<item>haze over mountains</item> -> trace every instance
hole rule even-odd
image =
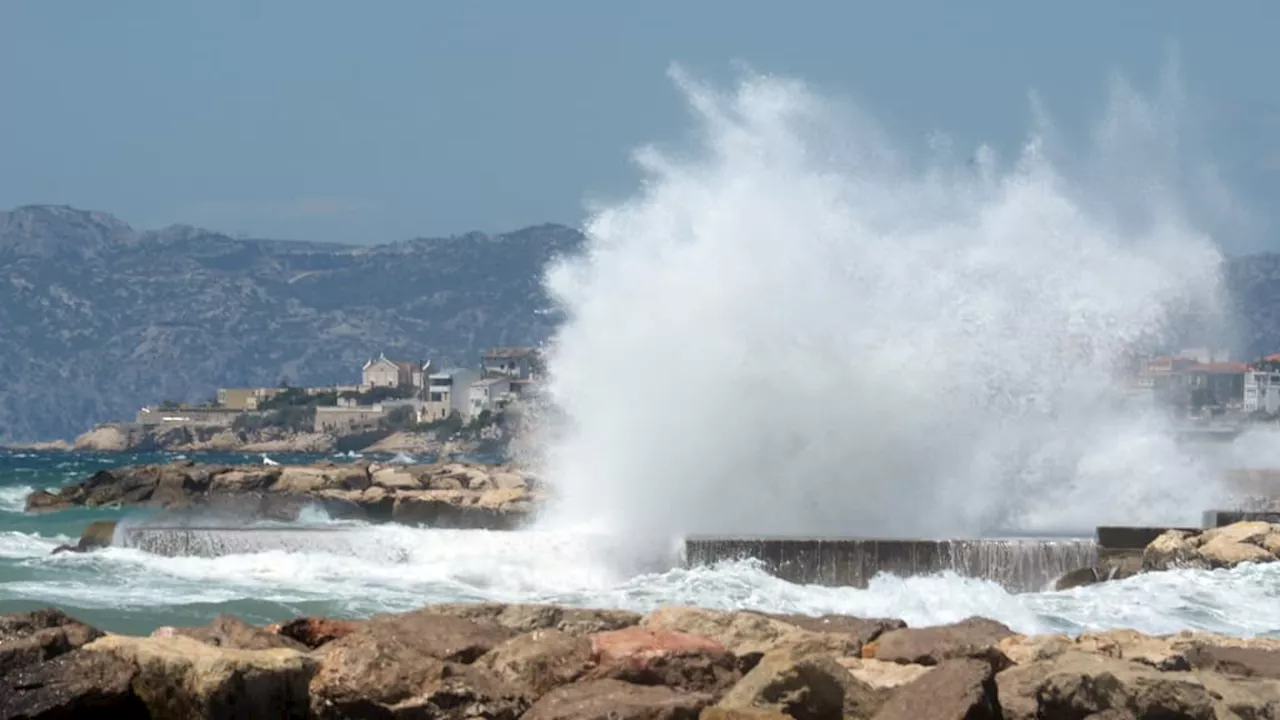
[[[575,229],[549,223],[493,236],[481,233],[362,246],[235,238],[183,225],[152,232],[137,231],[109,214],[56,206],[27,206],[0,215],[0,442],[71,437],[97,422],[131,418],[140,405],[167,400],[197,401],[210,398],[218,386],[273,385],[283,380],[310,384],[355,382],[360,365],[373,354],[473,365],[486,346],[538,344],[552,334],[555,319],[539,280],[545,264],[554,257],[579,250],[585,238]],[[1250,357],[1280,349],[1280,254],[1233,257],[1226,268],[1239,339],[1237,353]]]
[[[486,346],[536,344],[550,335],[554,321],[540,283],[541,268],[554,256],[579,249],[584,237],[572,228],[547,224],[496,235],[473,233],[451,238],[416,239],[375,246],[351,246],[304,242],[240,239],[183,225],[152,232],[137,231],[111,215],[59,206],[26,206],[0,215],[0,442],[71,437],[98,421],[131,419],[139,406],[164,400],[208,400],[219,386],[344,383],[358,382],[359,366],[373,354],[474,365]]]

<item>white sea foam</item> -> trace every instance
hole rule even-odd
[[[550,347],[544,474],[561,494],[546,527],[602,527],[646,549],[686,533],[786,533],[944,537],[1008,530],[1091,530],[1095,524],[1189,523],[1222,499],[1216,468],[1176,447],[1165,416],[1127,400],[1115,381],[1125,351],[1184,339],[1219,315],[1218,248],[1187,213],[1188,184],[1176,115],[1162,97],[1146,100],[1120,86],[1088,149],[1062,153],[1039,126],[1011,164],[982,147],[963,163],[941,153],[916,163],[864,116],[791,80],[750,75],[727,94],[675,74],[697,122],[699,144],[684,153],[647,148],[636,155],[645,181],[635,196],[600,210],[588,225],[588,249],[550,269],[546,283],[567,318]]]
[[[9,485],[0,487],[0,512],[9,513],[19,513],[24,511],[27,496],[31,494],[34,490],[31,486],[23,485]]]
[[[324,552],[262,552],[213,558],[165,557],[114,547],[93,553],[47,555],[56,542],[17,533],[0,533],[0,556],[37,575],[0,583],[0,600],[31,600],[92,609],[143,610],[248,600],[281,603],[323,602],[336,613],[359,615],[416,608],[425,603],[469,601],[548,602],[645,611],[664,604],[688,604],[717,608],[903,618],[914,627],[948,623],[973,615],[992,617],[1026,633],[1130,627],[1149,632],[1172,632],[1190,627],[1246,636],[1280,631],[1280,566],[1248,566],[1229,571],[1184,571],[1145,575],[1125,581],[1059,593],[1009,594],[992,583],[946,575],[910,578],[878,577],[865,589],[799,586],[774,578],[750,561],[634,575],[618,572],[612,548],[597,537],[558,533],[490,533],[479,531],[431,531],[381,525],[352,532],[347,547],[329,544]]]

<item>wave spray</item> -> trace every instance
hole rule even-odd
[[[590,525],[649,549],[687,533],[793,534],[896,537],[976,536],[997,531],[1091,530],[1096,523],[1193,523],[1218,497],[1214,472],[1179,452],[1165,416],[1128,399],[1118,378],[1127,352],[1183,337],[1188,320],[1217,313],[1220,251],[1184,214],[1183,171],[1173,157],[1178,137],[1165,112],[1119,86],[1087,152],[1057,158],[1047,124],[1033,132],[1012,163],[1001,163],[989,147],[957,161],[940,142],[925,162],[913,161],[855,108],[823,98],[798,81],[750,75],[725,93],[672,71],[696,119],[697,141],[687,153],[645,148],[636,155],[645,180],[635,196],[602,209],[588,222],[585,252],[550,267],[545,283],[567,318],[550,346],[547,395],[559,418],[545,440],[544,473],[560,495],[544,522],[561,527]]]

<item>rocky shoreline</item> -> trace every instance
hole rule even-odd
[[[242,430],[212,426],[180,425],[149,427],[128,423],[107,423],[95,427],[70,442],[64,440],[8,445],[3,447],[16,451],[145,452],[308,453],[331,453],[339,450],[375,454],[405,453],[444,456],[482,452],[502,452],[504,441],[485,441],[474,439],[439,440],[431,433],[403,431],[390,432],[371,438],[311,432],[298,432],[277,428]]]
[[[1119,555],[1105,559],[1095,567],[1083,568],[1067,573],[1054,584],[1058,590],[1133,577],[1137,574],[1175,569],[1215,569],[1230,568],[1247,563],[1270,563],[1280,561],[1280,525],[1259,521],[1243,521],[1220,527],[1197,531],[1171,529],[1164,532],[1139,552]]]
[[[135,465],[102,470],[84,480],[52,492],[41,490],[31,493],[26,500],[26,512],[46,512],[78,507],[147,507],[173,511],[182,510],[226,511],[240,517],[295,519],[306,506],[319,506],[334,518],[427,525],[439,528],[514,529],[525,523],[545,497],[533,476],[511,465],[450,462],[415,465],[381,464],[361,460],[345,464],[324,462],[307,465],[226,465],[177,461],[163,464]]]
[[[1245,639],[1195,632],[1156,637],[1125,630],[1067,635],[1024,636],[995,621],[973,617],[950,625],[911,629],[899,620],[718,611],[689,607],[662,607],[647,614],[545,605],[451,604],[358,620],[305,617],[257,628],[225,615],[200,628],[162,627],[147,637],[106,634],[54,609],[0,616],[0,718],[53,718],[105,713],[117,718],[317,718],[397,718],[569,720],[733,719],[1024,720],[1039,718],[1269,718],[1280,712],[1280,639]]]

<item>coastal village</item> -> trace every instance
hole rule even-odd
[[[484,352],[477,367],[437,366],[431,361],[415,361],[391,358],[381,353],[358,368],[358,382],[344,385],[251,387],[218,388],[215,400],[201,405],[167,402],[139,408],[133,425],[150,431],[181,427],[209,429],[254,430],[268,427],[340,437],[387,430],[444,431],[446,435],[468,426],[482,436],[492,435],[505,416],[518,413],[544,369],[540,350],[528,347],[497,347]]]
[[[1135,358],[1127,367],[1128,372],[1124,380],[1131,397],[1171,408],[1184,417],[1203,420],[1213,418],[1228,420],[1267,419],[1280,413],[1280,354],[1271,354],[1251,362],[1233,361],[1227,352],[1198,348],[1184,350],[1171,354]]]

